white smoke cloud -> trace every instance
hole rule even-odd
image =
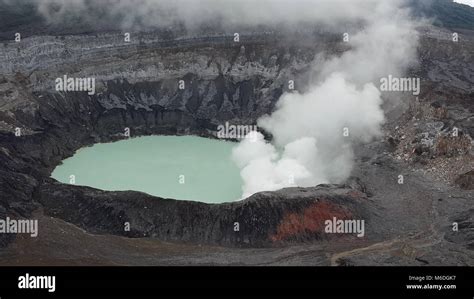
[[[355,22],[361,21],[365,24],[359,32],[350,36],[351,49],[339,57],[334,57],[321,63],[321,55],[315,64],[316,82],[304,93],[287,93],[280,98],[275,111],[259,120],[258,125],[273,135],[272,143],[266,142],[261,135],[255,143],[245,140],[234,149],[233,158],[241,169],[241,175],[243,179],[243,198],[260,191],[270,191],[292,186],[312,186],[323,183],[338,183],[344,181],[349,176],[353,166],[353,154],[351,142],[367,142],[381,135],[381,126],[384,121],[381,93],[374,83],[387,74],[399,75],[415,62],[417,39],[415,24],[410,18],[408,12],[400,7],[400,2],[392,1],[381,1],[375,4],[369,1],[372,6],[371,13],[356,16]]]
[[[267,143],[259,132],[259,138],[245,140],[234,149],[233,156],[234,160],[241,169],[241,174],[244,182],[243,191],[243,198],[259,191],[277,190],[284,187],[297,186],[307,187],[323,183],[339,182],[345,179],[350,174],[353,158],[350,144],[351,140],[369,141],[373,137],[380,135],[380,126],[384,119],[383,110],[379,107],[382,103],[379,90],[371,83],[365,85],[360,89],[346,80],[343,73],[334,73],[319,85],[315,86],[305,93],[287,93],[280,98],[277,109],[272,115],[261,118],[258,125],[274,135],[273,144]],[[348,129],[349,136],[344,136],[344,128]],[[280,155],[277,149],[282,149]]]
[[[229,27],[242,25],[249,26],[282,24],[287,25],[297,25],[303,23],[339,24],[348,20],[360,19],[364,14],[373,13],[373,9],[378,0],[229,0],[94,0],[30,0],[36,4],[39,12],[49,21],[54,23],[67,21],[73,16],[79,16],[91,24],[97,22],[97,16],[108,20],[113,19],[118,20],[123,28],[136,28],[141,29],[149,27],[164,27],[180,23],[192,28],[214,21],[220,21],[224,26]]]

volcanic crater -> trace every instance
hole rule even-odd
[[[416,102],[410,97],[395,105],[386,104],[385,138],[356,146],[356,164],[352,176],[344,184],[282,189],[278,191],[257,193],[244,200],[230,203],[212,204],[161,198],[134,191],[106,191],[61,183],[49,177],[55,167],[82,147],[125,139],[124,129],[129,127],[132,137],[154,135],[193,135],[214,138],[217,126],[225,121],[254,124],[259,117],[273,111],[277,100],[287,89],[287,80],[297,78],[297,89],[305,89],[304,76],[318,51],[340,56],[348,47],[333,34],[302,32],[291,37],[268,32],[243,34],[238,45],[232,41],[232,36],[213,35],[169,37],[158,32],[138,33],[137,42],[123,43],[120,34],[105,32],[95,35],[31,36],[21,43],[7,42],[0,49],[0,217],[39,218],[40,233],[38,238],[0,234],[1,264],[184,265],[212,264],[317,265],[473,265],[473,186],[466,177],[472,177],[473,58],[474,36],[473,31],[464,31],[462,46],[443,39],[438,30],[427,29],[422,35],[419,49],[420,65],[410,71],[421,76],[424,87]],[[468,142],[460,150],[454,145],[446,152],[421,146],[420,132],[427,132],[437,137],[435,130],[446,132],[456,125]],[[53,79],[66,73],[73,77],[95,76],[97,83],[95,96],[86,92],[58,93],[53,91]],[[332,218],[365,220],[366,236],[324,234],[324,221]],[[455,170],[444,167],[447,162],[462,165]],[[179,79],[191,86],[181,91],[178,86]],[[440,115],[430,113],[441,106],[447,113]],[[461,224],[457,233],[450,228],[455,220]],[[396,181],[401,173],[406,178],[403,185]],[[429,125],[436,121],[443,123],[444,128]],[[455,183],[459,175],[462,179],[461,187]],[[449,58],[443,54],[447,49],[451,53]],[[446,75],[456,79],[445,81]],[[131,230],[123,229],[127,222]]]

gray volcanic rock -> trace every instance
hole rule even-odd
[[[463,189],[470,190],[474,190],[474,170],[466,173],[462,174],[457,178],[455,182]]]
[[[445,239],[451,242],[456,243],[460,243],[464,245],[471,250],[474,250],[474,209],[471,209],[460,213],[455,217],[451,219],[453,223],[456,223],[458,227],[457,226],[458,231],[452,230],[452,225],[446,229]]]
[[[55,79],[63,76],[83,78],[92,77],[96,79],[97,96],[91,97],[107,110],[115,109],[155,111],[161,109],[182,111],[191,114],[195,118],[220,121],[233,120],[250,123],[263,114],[271,112],[276,101],[284,91],[288,91],[288,80],[296,81],[306,69],[316,53],[326,49],[334,53],[342,52],[344,45],[334,42],[333,36],[322,36],[306,38],[296,46],[293,41],[298,39],[296,35],[290,40],[285,37],[267,34],[241,35],[242,42],[236,43],[232,41],[233,36],[183,37],[175,40],[161,41],[160,35],[151,33],[135,36],[132,43],[124,43],[122,35],[112,34],[101,35],[92,39],[87,36],[70,36],[58,41],[51,37],[37,37],[31,38],[20,44],[10,43],[2,49],[3,53],[0,57],[0,72],[6,75],[6,82],[14,81],[12,76],[18,72],[28,75],[27,82],[29,88],[46,97],[66,96],[55,91]],[[180,79],[188,86],[183,90],[178,89]],[[304,88],[304,84],[297,84],[295,88]]]
[[[341,219],[364,219],[370,223],[365,207],[366,199],[364,194],[343,186],[323,186],[312,188],[289,188],[274,192],[266,192],[258,193],[245,200],[231,203],[213,204],[157,198],[143,193],[130,191],[120,192],[107,192],[85,187],[68,186],[63,184],[53,183],[42,185],[38,191],[38,200],[42,205],[47,215],[60,218],[77,225],[91,232],[99,234],[114,234],[132,237],[152,237],[160,240],[253,247],[267,246],[289,242],[307,242],[331,238],[324,231],[325,221],[334,217]],[[130,231],[124,230],[127,221],[130,225]]]

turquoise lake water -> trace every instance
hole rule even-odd
[[[53,171],[51,176],[62,183],[69,183],[73,174],[76,185],[82,185],[110,191],[129,190],[139,191],[160,197],[216,203],[234,201],[239,199],[242,194],[241,188],[242,183],[238,168],[231,160],[231,152],[236,143],[193,136],[151,136],[128,139],[112,143],[97,144],[78,150],[75,155],[67,159]]]

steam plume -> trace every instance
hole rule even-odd
[[[353,22],[361,21],[365,24],[358,33],[350,37],[351,49],[339,57],[334,57],[323,62],[319,59],[316,82],[304,93],[286,93],[278,101],[276,111],[260,119],[258,125],[273,135],[272,143],[266,142],[261,134],[256,138],[248,138],[236,147],[233,153],[233,158],[241,169],[241,174],[244,182],[243,191],[244,198],[256,192],[272,190],[293,186],[312,186],[323,183],[338,183],[344,181],[350,174],[353,164],[352,142],[366,142],[381,135],[381,126],[384,121],[381,94],[374,83],[387,74],[399,75],[405,71],[407,67],[415,62],[417,38],[414,28],[415,24],[410,18],[408,12],[400,7],[400,2],[390,1],[382,1],[375,3],[368,1],[373,6],[371,12],[356,16]]]
[[[240,25],[250,26],[267,25],[298,25],[304,23],[332,25],[350,20],[363,19],[363,15],[375,13],[374,8],[379,0],[221,0],[83,0],[23,0],[35,4],[39,13],[52,23],[81,22],[92,24],[99,22],[117,22],[122,28],[116,29],[142,29],[171,26],[180,23],[192,28],[214,22],[219,21],[224,27],[233,28]],[[19,0],[0,0],[5,3],[15,3]]]

